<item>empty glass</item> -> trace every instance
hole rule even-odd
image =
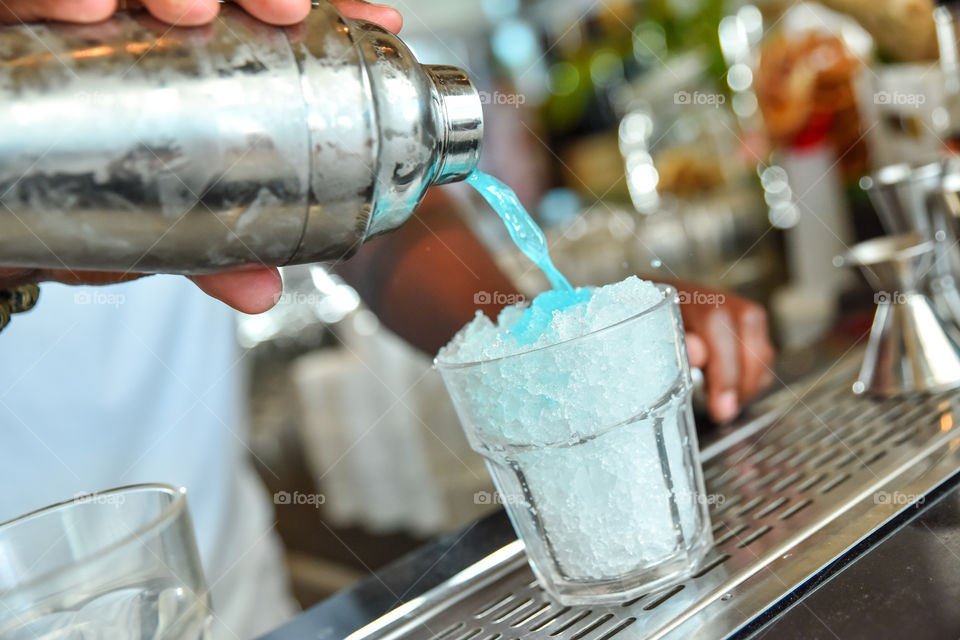
[[[0,638],[11,640],[195,640],[206,638],[211,615],[208,591],[199,560],[184,491],[164,484],[130,486],[78,497],[0,524]]]
[[[620,602],[686,578],[696,570],[713,543],[691,409],[691,381],[676,290],[661,285],[664,301],[630,318],[587,335],[510,356],[468,364],[436,362],[473,448],[484,456],[509,517],[525,546],[532,567],[543,588],[563,604]]]

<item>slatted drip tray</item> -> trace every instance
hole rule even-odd
[[[786,388],[764,400],[761,416],[703,452],[707,491],[716,500],[711,509],[716,548],[693,579],[664,591],[648,594],[617,607],[566,607],[554,602],[537,586],[518,541],[504,548],[421,597],[401,607],[350,636],[351,640],[366,638],[462,640],[558,639],[563,640],[626,640],[630,638],[721,638],[730,635],[787,595],[850,547],[950,476],[960,465],[960,427],[955,428],[960,392],[881,401],[856,396],[850,391],[854,371],[848,366],[833,374],[811,379],[796,392]]]

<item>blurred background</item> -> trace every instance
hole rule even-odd
[[[463,0],[442,5],[426,0],[395,0],[406,21],[402,35],[421,61],[465,67],[480,84],[487,122],[482,168],[510,183],[546,231],[557,265],[575,285],[605,284],[632,275],[688,280],[737,292],[766,305],[779,348],[800,352],[832,329],[862,337],[869,328],[873,290],[834,259],[855,242],[881,234],[879,221],[860,185],[865,174],[894,162],[935,161],[949,136],[943,77],[938,64],[931,0],[826,0],[823,4],[784,2],[743,3],[732,0]],[[298,599],[306,607],[437,535],[460,529],[498,506],[482,460],[469,449],[431,360],[383,329],[352,289],[322,265],[286,269],[284,299],[266,315],[237,317],[240,340],[248,355],[254,455],[262,478],[275,494],[276,513]],[[501,222],[466,187],[448,186],[450,214],[467,219],[522,291],[536,293],[547,285],[509,241]],[[315,511],[287,505],[293,491],[323,496]]]

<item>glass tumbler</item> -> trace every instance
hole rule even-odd
[[[543,588],[562,604],[600,604],[624,601],[682,580],[695,572],[713,544],[691,406],[692,388],[677,294],[673,288],[659,285],[663,300],[640,314],[579,337],[505,357],[470,363],[434,362],[445,382],[472,447],[484,456],[508,515],[525,548],[533,570]]]
[[[159,484],[130,486],[78,497],[0,524],[0,638],[7,640],[198,640],[207,636],[212,613],[187,508],[185,490]]]

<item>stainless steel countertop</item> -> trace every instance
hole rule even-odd
[[[744,613],[750,624],[735,631],[735,637],[817,638],[960,637],[960,528],[960,489],[956,472],[949,475],[922,503],[909,506],[858,542],[854,540],[816,570],[811,578],[800,581],[759,614]],[[423,594],[499,550],[516,538],[506,517],[501,511],[452,535],[435,540],[419,550],[305,612],[290,623],[265,637],[271,640],[343,638]],[[821,368],[823,362],[835,362],[833,355],[818,350],[819,357],[803,355],[798,359],[784,358],[781,363],[784,379],[794,379]],[[742,432],[733,427],[706,432],[702,438],[705,452],[726,447],[722,441],[736,440]],[[759,402],[755,413],[769,410],[769,403]]]
[[[769,619],[760,620],[740,636],[745,638],[852,639],[910,638],[916,640],[960,637],[960,477],[955,476],[939,495],[883,529],[822,572],[816,583],[796,595]],[[509,543],[516,537],[502,510],[454,534],[438,539],[297,616],[294,620],[264,637],[264,640],[339,640]]]

